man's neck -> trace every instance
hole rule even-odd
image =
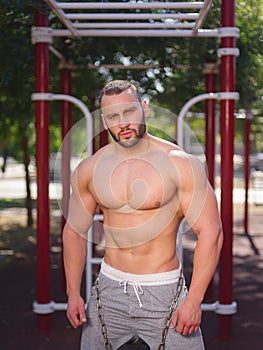
[[[129,147],[125,147],[118,143],[116,143],[116,153],[122,156],[132,157],[133,156],[138,156],[145,153],[149,150],[150,144],[150,135],[146,132],[140,140],[133,146]]]

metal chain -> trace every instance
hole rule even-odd
[[[165,350],[165,345],[166,339],[170,326],[174,312],[178,304],[178,300],[183,288],[183,273],[181,269],[180,274],[180,276],[178,281],[176,293],[170,306],[169,314],[165,320],[165,325],[162,332],[162,339],[160,344],[158,348],[158,350]],[[102,335],[103,335],[104,347],[105,350],[112,350],[112,348],[109,339],[108,340],[107,330],[104,318],[101,302],[100,297],[99,287],[98,285],[99,279],[98,276],[95,282],[96,294],[96,302],[98,315],[101,327]]]
[[[168,333],[174,312],[178,304],[178,300],[183,288],[183,273],[181,269],[180,274],[180,276],[178,281],[176,293],[171,304],[168,316],[167,317],[165,320],[165,325],[162,334],[162,339],[160,344],[158,348],[158,350],[165,350],[165,345],[167,334]]]
[[[104,318],[101,302],[100,298],[98,282],[99,282],[99,279],[98,276],[95,282],[96,294],[96,303],[98,315],[101,327],[102,335],[103,335],[104,349],[107,350],[112,350],[112,348],[109,339],[108,340],[107,330]]]

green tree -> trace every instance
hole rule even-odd
[[[263,23],[263,5],[262,1],[250,0],[252,1],[237,1],[237,10],[236,19],[237,25],[240,29],[240,37],[237,41],[237,44],[240,50],[240,55],[237,60],[237,90],[240,94],[240,99],[237,105],[239,109],[251,111],[253,115],[251,136],[252,144],[252,151],[256,152],[258,151],[262,152],[263,148],[263,101],[262,97],[263,93]],[[237,123],[237,133],[242,136],[240,138],[243,142],[244,127],[244,123]]]
[[[211,38],[91,38],[54,38],[54,46],[64,55],[66,62],[74,64],[77,68],[72,71],[73,81],[73,94],[86,103],[91,111],[96,110],[96,97],[99,90],[105,81],[117,78],[129,79],[139,83],[142,93],[148,95],[153,103],[168,109],[177,114],[186,101],[196,95],[204,92],[204,78],[202,67],[207,60],[217,60],[217,49],[220,45],[219,39]],[[34,159],[35,134],[34,129],[35,118],[34,105],[29,97],[34,90],[35,49],[31,42],[31,28],[34,24],[34,12],[39,3],[34,0],[0,0],[0,23],[2,31],[0,41],[1,50],[0,61],[0,125],[1,129],[0,142],[0,153],[5,154],[10,153],[18,159],[23,160],[26,168],[28,161],[28,153]],[[237,59],[237,90],[241,96],[236,108],[252,110],[258,117],[253,120],[253,127],[257,136],[255,147],[263,147],[259,139],[263,105],[262,97],[263,87],[263,24],[262,20],[263,12],[263,5],[261,1],[254,0],[248,1],[236,0],[236,21],[241,33],[236,45],[240,48],[240,55]],[[51,151],[57,152],[60,142],[60,103],[51,103],[50,123]],[[55,93],[60,91],[60,85],[58,67],[59,61],[54,55],[50,55],[50,90]],[[204,27],[215,28],[220,28],[220,22],[221,0],[215,0],[206,20]],[[137,64],[154,67],[145,70],[121,69],[87,69],[88,65],[115,64]],[[61,25],[55,15],[49,11],[50,26],[58,29]],[[192,109],[197,112],[204,112],[204,106],[201,102]],[[73,121],[76,121],[82,117],[81,113],[74,108]],[[192,67],[190,69],[177,69],[178,64]],[[243,134],[242,126],[236,133]],[[200,128],[200,123],[196,121],[196,127]]]
[[[0,6],[0,18],[1,32],[0,44],[2,53],[0,57],[0,64],[1,68],[0,75],[0,92],[1,96],[0,105],[1,116],[0,123],[1,132],[0,141],[0,149],[4,150],[8,149],[8,153],[14,156],[15,158],[23,161],[25,166],[27,195],[26,200],[26,206],[28,210],[28,225],[32,225],[33,221],[32,216],[32,205],[29,181],[29,172],[28,168],[30,160],[30,154],[33,149],[32,125],[33,107],[30,99],[30,95],[34,87],[34,53],[30,40],[30,27],[33,23],[33,1],[22,2],[20,1],[1,1]]]

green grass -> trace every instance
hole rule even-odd
[[[34,225],[31,227],[27,227],[27,216],[25,212],[18,210],[25,208],[25,199],[1,199],[0,202],[0,270],[4,268],[19,257],[23,255],[26,249],[36,245],[36,223],[35,210],[34,213]],[[51,241],[54,241],[57,245],[57,241],[60,236],[60,217],[51,217],[50,224]],[[55,199],[50,202],[50,207],[53,211],[58,208],[58,203]],[[34,199],[33,206],[35,209],[36,203]],[[7,212],[9,208],[11,212]],[[13,211],[10,209],[17,209]]]
[[[0,211],[1,209],[16,208],[26,208],[26,201],[24,198],[20,199],[13,199],[3,198],[5,199],[0,199]],[[50,209],[53,210],[54,210],[59,208],[59,204],[57,200],[50,200]],[[32,200],[32,205],[34,210],[36,207],[36,200]]]
[[[0,209],[17,208],[25,208],[25,199],[0,199]],[[33,204],[35,208],[35,201],[33,201]]]

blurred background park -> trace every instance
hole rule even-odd
[[[46,7],[44,1],[22,0],[5,1],[0,0],[1,46],[0,65],[0,273],[1,284],[0,335],[5,349],[72,349],[78,349],[79,332],[71,329],[62,310],[52,315],[52,325],[49,334],[39,335],[37,328],[37,317],[32,310],[32,304],[36,297],[36,216],[37,187],[36,182],[36,126],[35,105],[30,98],[35,89],[35,48],[31,41],[31,29],[35,24],[35,9],[40,10],[48,16],[51,29],[58,27],[56,15]],[[236,25],[240,30],[240,35],[235,42],[240,54],[236,59],[236,90],[240,95],[235,104],[234,156],[234,189],[233,193],[234,213],[234,269],[233,296],[240,306],[237,313],[233,318],[233,336],[225,342],[219,339],[217,333],[217,317],[214,313],[204,314],[204,333],[208,349],[246,349],[250,346],[257,350],[261,349],[263,340],[262,321],[262,310],[263,284],[262,269],[263,240],[262,236],[263,212],[263,2],[254,0],[246,1],[236,0]],[[181,109],[189,99],[206,91],[204,70],[207,63],[219,66],[217,51],[220,43],[218,38],[170,38],[88,37],[83,40],[76,38],[60,38],[56,37],[53,46],[59,48],[59,53],[50,54],[49,90],[55,93],[61,91],[61,72],[66,66],[72,73],[72,95],[78,97],[95,115],[98,107],[96,100],[100,88],[110,79],[129,79],[139,84],[141,92],[154,107],[149,122],[149,131],[172,142],[176,137],[176,120]],[[50,244],[52,299],[65,302],[61,269],[61,180],[60,167],[62,136],[61,131],[61,105],[53,102],[50,106],[49,143],[50,154],[49,163],[50,230],[51,234]],[[205,161],[205,102],[200,102],[191,108],[185,119],[185,149]],[[72,124],[77,126],[72,134],[72,153],[71,164],[72,170],[81,158],[85,157],[86,145],[86,131],[82,124],[83,114],[76,108],[72,108]],[[220,106],[216,104],[215,189],[220,202]],[[244,223],[245,210],[246,124],[248,115],[250,119],[249,152],[248,222]],[[219,28],[221,24],[221,0],[214,0],[204,24],[207,28]],[[190,233],[184,236],[184,257],[186,273],[190,274],[192,253],[194,241]],[[97,135],[101,132],[99,119],[94,117],[94,139],[93,146],[96,151],[100,146]],[[220,76],[217,72],[216,91],[220,91]],[[217,294],[217,278],[215,277],[215,294]]]

